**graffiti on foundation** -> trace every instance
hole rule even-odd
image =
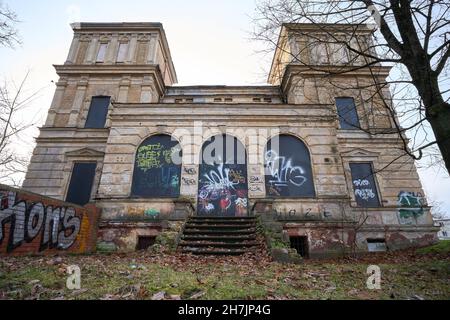
[[[160,212],[158,210],[154,209],[149,209],[145,210],[144,214],[147,218],[154,219],[159,219],[160,215]]]
[[[58,207],[44,204],[43,202],[34,202],[22,199],[17,192],[9,191],[0,191],[1,200],[0,221],[0,245],[6,242],[7,253],[11,253],[22,245],[32,242],[40,237],[39,252],[49,249],[67,250],[74,244],[81,228],[81,217],[77,216],[75,208],[71,207]],[[7,224],[9,224],[9,229],[7,229]]]
[[[420,193],[409,192],[405,191],[401,191],[398,196],[399,216],[400,223],[405,224],[409,224],[413,222],[412,219],[416,219],[424,214],[424,209],[425,203],[423,195]]]
[[[316,211],[312,208],[303,208],[303,206],[300,210],[296,209],[283,208],[277,209],[273,209],[273,217],[278,220],[303,219],[311,219],[323,216],[323,218],[327,219],[332,217],[331,213],[325,210],[320,211]]]

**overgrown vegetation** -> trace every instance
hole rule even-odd
[[[347,259],[323,261],[306,260],[302,265],[283,265],[273,262],[270,257],[261,252],[240,257],[201,257],[177,254],[165,254],[146,252],[131,254],[94,255],[88,256],[1,258],[0,263],[0,299],[450,299],[450,259],[448,254],[429,253],[424,255],[424,250],[419,250],[420,254],[414,251],[373,254],[356,259]],[[382,290],[368,290],[366,286],[368,265],[379,265],[382,272]],[[68,265],[78,265],[81,269],[81,289],[73,291],[66,289],[67,269]],[[438,246],[449,246],[447,242]],[[437,252],[430,248],[428,252]]]

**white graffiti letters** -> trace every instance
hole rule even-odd
[[[291,159],[287,159],[284,157],[280,157],[275,151],[271,150],[266,153],[265,157],[266,163],[266,169],[268,173],[273,179],[268,181],[276,186],[287,186],[289,183],[297,187],[301,187],[307,180],[304,169],[300,166],[294,166]]]
[[[2,206],[0,210],[0,245],[5,239],[4,231],[6,223],[10,224],[9,238],[7,244],[7,251],[10,252],[19,247],[25,242],[30,243],[42,233],[40,247],[40,251],[50,248],[55,248],[63,250],[69,249],[75,241],[81,227],[81,219],[76,216],[75,208],[69,207],[61,207],[55,208],[51,206],[45,206],[40,202],[28,202],[19,198],[17,193],[10,191],[1,191],[0,195],[2,199]]]
[[[215,190],[232,189],[237,185],[239,185],[239,182],[235,182],[231,181],[229,176],[230,172],[230,169],[225,168],[223,163],[217,166],[217,171],[210,171],[210,173],[203,176],[207,179],[206,190],[210,192]]]
[[[375,194],[372,189],[356,189],[355,191],[355,195],[360,198],[364,200],[367,200],[375,198]]]

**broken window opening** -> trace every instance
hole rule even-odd
[[[309,258],[309,254],[308,237],[304,236],[298,236],[294,237],[290,237],[290,240],[291,248],[296,249],[297,253],[302,257],[305,258]]]

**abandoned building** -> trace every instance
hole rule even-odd
[[[148,247],[162,231],[180,232],[176,242],[182,250],[198,253],[242,253],[252,247],[257,222],[263,224],[275,238],[293,247],[304,257],[337,256],[350,249],[361,252],[398,249],[429,244],[437,240],[436,232],[413,159],[406,157],[389,164],[404,152],[402,141],[383,103],[390,100],[389,88],[383,88],[381,97],[372,93],[370,83],[384,80],[389,75],[390,67],[377,65],[326,76],[295,59],[300,56],[311,64],[338,69],[352,58],[343,46],[334,48],[325,42],[309,47],[307,34],[319,35],[328,29],[338,33],[350,25],[329,25],[289,24],[283,26],[268,79],[268,86],[176,86],[177,76],[164,29],[160,23],[73,23],[74,36],[66,63],[54,66],[60,78],[45,124],[41,129],[23,186],[25,190],[78,205],[93,204],[101,210],[98,228],[98,246],[112,250],[127,251]],[[373,30],[365,26],[357,26],[355,36],[361,44],[370,46]],[[356,58],[351,63],[356,65],[361,62]]]

